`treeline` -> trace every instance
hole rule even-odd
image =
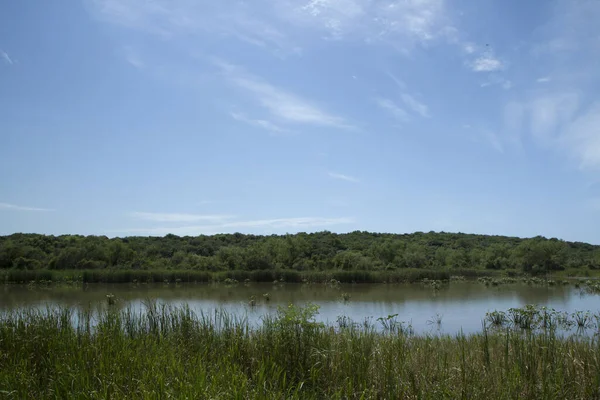
[[[391,271],[409,268],[414,269],[446,270],[450,269],[505,270],[536,274],[568,269],[600,269],[600,246],[540,237],[525,239],[511,237],[447,233],[382,234],[358,231],[346,234],[337,234],[326,231],[320,233],[285,235],[261,236],[236,233],[207,236],[185,236],[107,238],[103,236],[16,234],[0,237],[0,269],[31,270],[103,270],[107,269],[164,270],[189,270],[213,272],[228,271],[290,270],[294,271]]]

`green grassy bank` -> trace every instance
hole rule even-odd
[[[555,336],[551,331],[537,334],[517,332],[509,329],[494,334],[487,332],[470,336],[421,337],[407,334],[399,324],[379,333],[371,326],[335,328],[314,322],[315,308],[298,309],[291,306],[265,322],[260,328],[252,328],[245,322],[220,313],[197,316],[188,309],[167,309],[151,305],[141,313],[111,310],[95,318],[84,312],[76,316],[78,323],[72,325],[73,315],[67,310],[44,313],[29,311],[2,317],[0,321],[0,398],[123,399],[207,398],[216,399],[460,399],[591,399],[600,397],[600,345],[596,339]]]

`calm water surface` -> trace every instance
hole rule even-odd
[[[600,312],[600,296],[585,293],[573,286],[530,286],[523,284],[514,284],[495,287],[487,287],[477,282],[453,282],[437,290],[418,284],[387,285],[383,284],[349,284],[334,288],[321,284],[239,284],[232,286],[220,284],[161,284],[157,285],[139,284],[117,284],[113,285],[93,284],[82,287],[41,288],[18,285],[0,285],[0,313],[30,307],[40,308],[62,306],[77,308],[90,307],[101,309],[107,307],[106,295],[112,293],[119,300],[116,307],[142,309],[144,301],[153,300],[175,306],[187,304],[196,312],[210,312],[221,309],[241,317],[246,317],[253,323],[258,323],[263,315],[275,313],[278,307],[290,304],[302,305],[312,303],[320,306],[318,320],[334,324],[339,316],[346,316],[359,323],[370,317],[375,324],[377,318],[398,313],[397,320],[411,323],[416,333],[470,333],[480,331],[486,312],[496,310],[505,311],[512,307],[521,307],[530,303],[569,312],[580,311]],[[431,322],[437,314],[443,317],[440,326]],[[257,304],[253,307],[249,305],[250,296],[255,296]],[[341,293],[349,293],[350,301],[342,301]],[[270,293],[270,301],[266,302],[263,297],[264,293]]]

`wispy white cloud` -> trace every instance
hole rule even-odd
[[[235,14],[224,11],[224,22],[230,26],[220,27],[220,29],[225,29],[224,32],[246,43],[262,48],[269,49],[273,49],[275,54],[281,56],[302,54],[302,48],[293,41],[285,32],[285,28],[277,26],[279,21],[266,21],[252,15],[247,9],[254,9],[254,7],[249,7],[241,4]]]
[[[600,29],[598,23],[600,19],[600,2],[592,0],[571,1],[567,0],[557,0],[552,3],[550,17],[544,25],[536,29],[535,40],[530,47],[533,61],[543,66],[546,75],[534,79],[536,84],[520,103],[522,117],[520,121],[524,131],[533,135],[536,143],[572,158],[583,169],[596,171],[600,170],[600,104],[594,90],[600,82],[597,65],[597,61],[600,57]]]
[[[17,205],[6,203],[0,203],[0,210],[4,210],[23,211],[37,211],[42,212],[55,211],[51,209],[42,208]]]
[[[473,43],[464,43],[463,45],[463,49],[465,53],[470,54],[472,54],[476,52],[477,48]]]
[[[598,22],[600,18],[600,3],[595,0],[583,0],[579,1],[563,0],[552,1],[553,16],[548,19],[546,24],[536,30],[540,40],[532,44],[532,53],[536,55],[548,55],[552,58],[563,57],[569,53],[575,53],[585,57],[589,57],[593,60],[597,58],[600,53],[600,43],[598,39]],[[580,57],[569,57],[576,63],[580,63]]]
[[[296,96],[281,89],[264,82],[245,77],[234,79],[234,82],[240,87],[248,90],[256,96],[260,104],[270,111],[273,115],[289,122],[304,123],[342,128],[350,128],[343,118],[330,114],[307,101]]]
[[[556,37],[556,38],[539,43],[535,45],[532,51],[535,55],[552,54],[556,54],[563,53],[576,50],[578,46],[574,41],[570,40],[565,37]]]
[[[394,102],[392,100],[384,98],[376,98],[375,101],[378,106],[391,114],[396,118],[401,121],[405,122],[410,119],[408,113]]]
[[[469,65],[473,71],[478,72],[491,72],[498,71],[504,69],[504,65],[502,61],[497,58],[490,52],[486,52],[478,57],[476,59],[469,63]]]
[[[426,42],[449,34],[449,24],[444,0],[367,1],[361,0],[310,0],[298,9],[294,7],[297,2],[289,1],[280,1],[284,6],[280,6],[278,12],[283,16],[305,26],[309,26],[327,33],[331,37],[336,39],[354,37],[369,41],[394,41],[401,42],[404,47],[420,42]]]
[[[384,73],[393,81],[400,91],[400,97],[405,106],[411,111],[425,118],[431,117],[428,106],[418,100],[407,92],[407,85],[395,75],[388,71]],[[380,97],[375,99],[376,103],[382,108],[393,114],[397,118],[405,121],[409,119],[409,116],[407,112],[392,100]]]
[[[349,182],[357,183],[360,181],[356,178],[351,176],[333,172],[328,172],[329,177],[333,178],[334,179],[343,180]]]
[[[145,63],[144,62],[140,57],[137,52],[134,51],[132,47],[128,46],[123,49],[125,55],[125,59],[129,64],[138,69],[142,69],[146,67]]]
[[[257,231],[269,231],[287,229],[298,231],[327,227],[337,225],[353,223],[355,219],[346,217],[339,218],[305,217],[286,218],[236,221],[218,224],[171,227],[162,227],[140,228],[114,230],[109,233],[118,233],[140,235],[158,235],[162,236],[170,233],[182,236],[204,234],[212,234],[236,231],[256,232]]]
[[[500,139],[496,133],[490,130],[484,130],[483,133],[484,138],[485,138],[490,145],[497,151],[501,153],[504,153],[504,147]]]
[[[512,101],[507,104],[504,109],[504,119],[505,131],[514,135],[531,134],[538,139],[539,143],[547,144],[556,138],[559,133],[559,129],[567,124],[573,115],[577,108],[579,103],[579,96],[575,93],[566,93],[552,94],[548,93],[539,95],[525,101]]]
[[[241,2],[208,2],[192,0],[87,0],[90,11],[100,19],[115,24],[165,37],[196,35],[203,35],[209,37],[220,37],[233,38],[255,46],[273,49],[280,54],[300,53],[300,49],[291,43],[285,34],[269,21],[279,22],[271,17],[258,15],[261,8]]]
[[[500,153],[504,153],[505,149],[506,142],[506,138],[500,135],[495,131],[489,128],[480,126],[478,125],[474,126],[470,124],[463,124],[462,127],[465,131],[465,136],[469,138],[475,142],[492,148],[496,151]]]
[[[576,93],[570,92],[566,93],[550,94],[537,97],[530,102],[527,106],[530,116],[531,129],[532,133],[538,137],[550,137],[556,134],[558,129],[562,128],[571,121],[574,114],[579,107],[580,101],[580,96]]]
[[[350,223],[354,222],[352,218],[332,218],[310,217],[302,217],[300,218],[286,218],[261,220],[241,221],[223,224],[223,227],[228,228],[267,228],[271,229],[286,228],[307,228],[333,225]]]
[[[497,74],[489,74],[489,75],[486,80],[482,83],[480,85],[482,88],[494,86],[498,85],[499,86],[506,90],[510,89],[514,86],[513,85],[511,81],[506,79],[502,76]]]
[[[449,38],[456,34],[450,23],[445,0],[301,0],[257,0],[253,2],[208,2],[193,0],[87,0],[91,12],[101,19],[131,28],[165,36],[200,34],[212,37],[219,36],[233,38],[255,46],[273,49],[281,53],[302,53],[299,44],[315,38],[353,40],[374,43],[383,42],[406,51],[418,43],[426,43],[438,38]]]
[[[265,129],[273,134],[280,134],[285,133],[289,131],[275,124],[270,121],[261,119],[255,119],[249,118],[242,114],[233,112],[230,114],[232,118],[236,120],[247,124],[253,126]]]
[[[385,73],[387,74],[397,86],[399,89],[404,90],[406,89],[406,85],[403,81],[393,74],[390,72]]]
[[[134,218],[144,220],[158,222],[197,222],[199,221],[216,222],[222,221],[233,218],[233,216],[227,215],[203,215],[179,213],[163,213],[141,212],[133,212],[128,215]]]
[[[280,120],[290,123],[300,123],[340,128],[345,129],[351,129],[355,128],[343,118],[337,116],[329,113],[311,102],[275,86],[257,77],[247,73],[241,68],[231,64],[218,60],[213,61],[221,70],[226,79],[231,83],[253,95],[260,105],[270,112],[272,115]]]
[[[582,96],[577,92],[569,92],[542,93],[528,101],[520,103],[512,102],[505,108],[505,122],[507,132],[524,132],[532,135],[536,140],[535,142],[547,148],[552,148],[577,160],[582,169],[596,170],[600,169],[600,102],[596,102],[586,106],[582,106]]]
[[[600,101],[593,104],[579,116],[574,119],[566,126],[561,135],[559,140],[559,144],[565,146],[570,152],[574,156],[579,160],[580,167],[586,169],[600,169]]]
[[[14,62],[9,55],[9,54],[4,51],[0,50],[0,58],[2,58],[3,62],[9,65],[13,65],[14,63]]]
[[[417,100],[413,97],[406,93],[402,93],[401,97],[405,105],[409,108],[414,112],[425,118],[429,118],[430,116],[429,110],[427,106]]]

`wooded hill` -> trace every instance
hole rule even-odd
[[[567,269],[600,269],[600,246],[540,237],[525,239],[513,237],[450,233],[383,234],[357,231],[345,234],[325,232],[264,236],[240,234],[223,234],[208,236],[185,236],[107,238],[103,236],[16,234],[0,237],[0,268],[28,270],[46,269],[59,270],[91,270],[112,268],[125,269],[166,269],[212,271],[243,270],[272,270],[281,269],[303,271],[347,270],[376,271],[394,270],[403,268],[448,269],[516,270],[535,274]]]

